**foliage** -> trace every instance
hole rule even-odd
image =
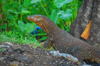
[[[41,46],[38,41],[33,38],[33,35],[31,35],[31,38],[29,35],[25,37],[25,36],[18,37],[18,34],[16,37],[14,32],[13,34],[12,32],[12,35],[8,36],[8,32],[7,34],[5,31],[0,33],[0,38],[1,42],[6,42],[4,41],[9,42],[11,42],[15,44],[24,44],[22,43],[28,44],[32,44],[30,45],[34,44],[34,46]]]
[[[55,22],[55,24],[59,26],[61,28],[67,31],[69,31],[70,27],[70,25],[74,20],[77,14],[78,8],[79,8],[82,1],[83,0],[1,0],[0,4],[2,5],[2,13],[1,12],[0,14],[2,14],[2,20],[1,18],[0,21],[0,31],[4,33],[2,34],[6,34],[6,36],[12,36],[13,34],[13,38],[15,36],[16,38],[17,36],[16,41],[18,37],[19,41],[21,39],[23,43],[23,40],[25,40],[21,38],[25,37],[29,38],[27,39],[33,38],[34,41],[35,37],[31,35],[30,36],[30,32],[34,30],[37,25],[35,23],[31,22],[26,19],[28,15],[30,15],[39,14],[44,15],[48,17]],[[42,32],[38,35],[44,35],[44,33]],[[46,39],[46,37],[44,37],[40,40],[42,40]]]

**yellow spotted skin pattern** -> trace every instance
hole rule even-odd
[[[63,53],[67,53],[71,54],[79,59],[80,62],[84,61],[82,60],[87,60],[91,62],[95,62],[100,63],[100,52],[99,50],[88,43],[85,42],[79,39],[74,37],[62,29],[56,26],[54,22],[47,17],[42,15],[36,15],[32,16],[28,16],[27,19],[35,23],[39,26],[47,33],[47,37],[48,37],[44,44],[44,48],[48,48],[48,50],[51,46],[52,47],[56,50],[58,50]]]

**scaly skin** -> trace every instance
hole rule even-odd
[[[47,37],[48,37],[44,44],[44,48],[48,48],[48,50],[51,46],[52,47],[56,50],[59,50],[59,52],[67,53],[71,54],[76,57],[77,57],[80,62],[84,61],[82,60],[87,60],[91,62],[95,62],[100,63],[100,51],[96,48],[89,44],[79,39],[74,37],[65,31],[56,26],[54,22],[45,16],[39,15],[35,15],[33,16],[28,16],[27,19],[33,22],[34,22],[39,26],[47,33]]]

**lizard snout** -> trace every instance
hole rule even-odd
[[[32,17],[30,16],[28,16],[27,19],[31,21],[33,21]]]

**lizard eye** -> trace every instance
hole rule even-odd
[[[35,20],[41,22],[39,21],[43,21],[43,18],[42,17],[40,18],[37,17]]]
[[[42,22],[43,21],[43,17],[42,17],[36,16],[38,17],[32,17],[33,21],[36,22]]]

